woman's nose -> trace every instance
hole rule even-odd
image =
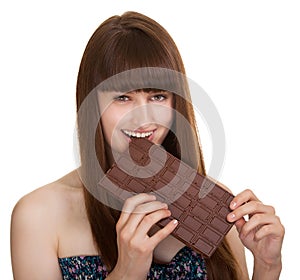
[[[133,121],[138,127],[145,124],[153,122],[153,110],[152,105],[146,102],[140,102],[140,103],[136,105],[132,112],[132,115]]]

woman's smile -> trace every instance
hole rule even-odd
[[[151,141],[153,138],[155,132],[155,128],[154,130],[142,131],[143,130],[132,131],[127,129],[123,129],[121,130],[128,139],[129,137],[129,141],[132,138],[146,138]]]

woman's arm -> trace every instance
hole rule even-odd
[[[62,276],[60,270],[57,257],[57,241],[55,233],[56,225],[55,209],[49,209],[49,203],[41,196],[41,192],[31,193],[20,200],[15,207],[12,214],[11,225],[11,253],[13,273],[15,280],[38,280],[42,279],[61,280]]]

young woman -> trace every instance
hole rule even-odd
[[[138,194],[126,200],[121,211],[113,208],[102,199],[105,194],[97,189],[97,182],[113,163],[115,153],[122,152],[132,137],[146,137],[155,144],[161,144],[171,153],[206,175],[197,133],[194,115],[186,82],[182,83],[181,94],[157,87],[137,87],[130,78],[113,80],[104,87],[99,89],[101,84],[118,74],[128,70],[149,68],[149,79],[155,80],[157,72],[152,70],[157,67],[185,74],[184,66],[176,46],[167,32],[158,23],[143,15],[133,12],[128,12],[120,16],[111,17],[99,26],[88,43],[82,58],[77,81],[77,104],[81,167],[58,180],[36,190],[22,198],[16,205],[12,215],[11,242],[13,272],[15,280],[36,279],[190,279],[249,279],[244,252],[244,245],[252,252],[254,258],[253,279],[278,279],[281,271],[281,250],[284,234],[284,229],[273,207],[265,205],[250,190],[246,190],[235,196],[230,206],[232,210],[227,219],[235,225],[211,258],[206,258],[193,251],[171,235],[178,223],[174,220],[161,229],[155,226],[158,221],[171,215],[168,206],[149,194]],[[165,84],[176,83],[171,77],[164,77]],[[185,125],[174,111],[182,115],[189,125]],[[96,128],[92,127],[96,119]],[[144,78],[139,76],[140,82]]]

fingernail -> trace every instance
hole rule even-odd
[[[235,216],[236,217],[234,213],[230,213],[229,215],[229,219],[232,220],[234,220]]]
[[[231,208],[235,208],[237,204],[235,201],[232,201],[231,204]]]
[[[178,220],[174,219],[173,222],[174,225],[177,225],[178,224]]]

